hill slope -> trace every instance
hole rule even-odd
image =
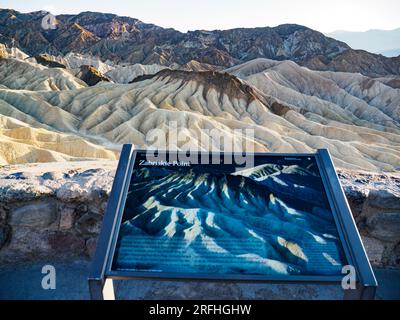
[[[40,128],[34,128],[16,119],[0,115],[0,165],[20,163],[47,162],[58,162],[78,160],[92,160],[98,158],[116,160],[119,152],[110,150],[99,145],[92,143],[73,134],[66,134]]]
[[[122,143],[133,143],[139,146],[151,146],[181,148],[189,145],[203,149],[210,149],[210,143],[219,149],[225,148],[218,137],[206,142],[201,139],[204,130],[213,130],[221,136],[232,140],[238,148],[252,147],[257,151],[286,152],[309,152],[318,148],[329,148],[337,165],[346,168],[393,171],[400,168],[400,137],[398,101],[399,91],[379,81],[354,74],[310,71],[289,61],[256,60],[228,70],[229,73],[199,72],[165,69],[154,75],[145,75],[137,78],[130,84],[100,83],[94,86],[76,89],[37,91],[11,89],[7,87],[0,88],[0,114],[20,120],[33,127],[76,135],[117,150]],[[253,129],[255,137],[249,141],[241,139],[238,129]],[[25,68],[25,63],[10,59],[5,64],[11,63],[15,69]],[[174,142],[169,134],[180,134],[180,140]],[[60,69],[47,68],[46,72],[58,74]],[[36,83],[36,74],[32,74],[29,83]],[[173,127],[177,127],[177,133],[172,132]]]

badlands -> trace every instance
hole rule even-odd
[[[168,134],[168,123],[176,123],[178,132],[184,134],[190,144],[204,150],[210,147],[199,140],[202,130],[213,129],[220,134],[231,139],[240,147],[269,152],[310,152],[319,148],[329,148],[337,168],[373,171],[398,171],[400,166],[400,89],[388,78],[370,78],[360,74],[326,71],[313,71],[290,61],[277,61],[266,59],[256,59],[228,69],[219,71],[202,71],[202,65],[193,63],[173,69],[155,65],[118,65],[97,60],[91,65],[97,65],[109,80],[90,86],[79,78],[78,69],[94,58],[71,54],[63,59],[68,62],[65,68],[53,68],[37,63],[36,59],[13,54],[9,49],[0,61],[0,147],[1,151],[0,165],[32,162],[61,161],[96,158],[115,159],[123,143],[133,143],[140,147],[156,146],[163,147],[162,141],[154,141],[154,130],[158,129]],[[244,144],[238,135],[238,130],[254,129],[254,138]],[[210,142],[214,148],[223,149],[220,141],[214,140]],[[181,148],[187,146],[187,141],[179,142],[172,147]],[[191,64],[196,71],[189,71]]]

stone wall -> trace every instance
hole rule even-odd
[[[116,162],[112,161],[96,162],[99,167],[92,169],[86,169],[94,162],[70,163],[67,168],[60,164],[52,171],[48,171],[48,165],[38,165],[25,171],[0,169],[0,264],[47,258],[53,258],[60,259],[85,255],[90,257],[95,252],[96,240],[100,230],[103,216],[112,184]]]
[[[77,257],[82,255],[92,256],[95,250],[97,236],[100,230],[103,216],[112,184],[116,163],[111,161],[103,162],[69,163],[68,167],[60,165],[50,171],[47,165],[33,166],[22,172],[19,166],[0,169],[0,264],[21,262],[29,260]],[[367,173],[356,173],[342,170],[339,174],[372,265],[384,267],[400,267],[400,198],[398,190],[400,190],[400,177],[396,175],[382,175]]]
[[[381,266],[400,267],[400,174],[381,174],[357,172],[357,173],[342,170],[338,174],[343,187],[365,247],[372,265]]]
[[[86,255],[92,255],[95,249],[97,236],[101,227],[102,218],[107,199],[106,197],[90,203],[70,202],[64,202],[54,197],[44,197],[37,200],[3,204],[0,208],[3,218],[0,227],[0,263],[9,263],[26,260],[33,260],[43,258],[65,258]]]

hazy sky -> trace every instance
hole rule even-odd
[[[332,0],[328,1],[318,0],[306,0],[302,1],[290,0],[185,0],[124,0],[120,1],[82,0],[0,0],[0,8],[11,8],[23,12],[35,11],[44,9],[55,14],[66,13],[78,13],[82,11],[94,11],[114,13],[134,17],[146,22],[153,23],[163,27],[172,27],[181,31],[200,29],[212,30],[217,29],[226,29],[238,27],[249,27],[274,26],[285,23],[295,23],[307,26],[322,32],[329,32],[337,30],[360,31],[365,31],[369,29],[394,29],[400,27],[400,0]]]

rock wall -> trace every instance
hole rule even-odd
[[[373,265],[380,266],[387,266],[400,267],[400,174],[377,174],[360,172],[356,173],[348,171],[340,171],[339,176],[354,217],[361,235],[370,260]]]
[[[94,252],[97,236],[101,226],[102,216],[106,202],[106,198],[90,205],[82,203],[65,203],[56,198],[50,197],[45,197],[38,200],[25,202],[13,203],[7,205],[3,205],[1,209],[6,218],[0,227],[0,263],[15,262],[20,260],[57,257],[66,258],[71,256],[90,255]]]
[[[103,216],[111,188],[116,165],[116,161],[98,161],[94,162],[75,162],[51,164],[38,164],[26,166],[9,166],[0,168],[0,264],[16,263],[36,259],[56,259],[80,256],[92,256],[95,250],[97,237],[100,230]],[[395,174],[381,174],[345,171],[340,171],[339,176],[347,196],[370,259],[373,265],[383,267],[400,267],[400,176]]]
[[[0,263],[11,263],[42,258],[66,258],[93,254],[95,249],[97,236],[100,230],[103,216],[112,184],[116,163],[113,161],[95,162],[96,169],[88,169],[94,162],[60,163],[54,164],[52,171],[48,171],[48,164],[43,164],[25,167],[21,166],[13,166],[14,170],[0,169]],[[24,171],[20,171],[23,167]]]

